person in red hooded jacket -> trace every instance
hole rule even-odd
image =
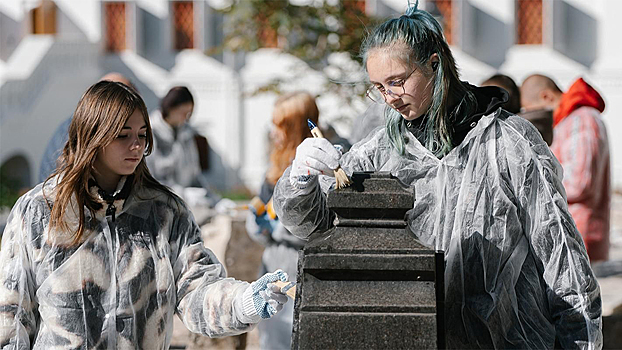
[[[565,93],[561,91],[552,79],[543,75],[535,74],[525,79],[521,87],[521,103],[524,110],[553,109],[553,118],[554,136],[551,148],[564,170],[563,184],[565,188],[570,212],[583,238],[591,261],[607,260],[609,251],[610,205],[611,198],[610,175],[610,156],[607,132],[601,116],[605,108],[605,102],[599,93],[581,78],[577,79]]]

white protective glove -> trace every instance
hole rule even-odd
[[[296,155],[291,167],[290,176],[290,182],[293,187],[301,190],[309,188],[313,181],[317,179],[317,175],[323,175],[334,176],[334,170],[340,166],[339,161],[342,155],[340,151],[326,139],[322,138],[307,138],[296,148]]]
[[[279,287],[272,283],[278,280],[285,282],[288,280],[287,274],[283,271],[279,269],[272,273],[267,273],[257,280],[251,283],[246,289],[242,295],[242,314],[237,317],[243,323],[256,323],[263,319],[269,319],[282,309],[288,298],[280,289]]]

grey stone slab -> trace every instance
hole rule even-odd
[[[435,343],[437,331],[435,314],[399,313],[348,313],[308,312],[301,316],[299,334],[300,344],[304,344],[300,349],[384,349],[413,349],[430,348],[430,345]]]
[[[429,281],[363,281],[341,280],[321,280],[308,275],[305,281],[305,289],[302,296],[301,308],[305,311],[366,312],[398,312],[421,313],[434,313],[436,305],[434,283]]]
[[[426,255],[422,254],[364,254],[360,253],[350,254],[341,254],[329,253],[327,254],[314,254],[306,256],[302,267],[306,269],[327,270],[350,270],[354,273],[356,271],[396,271],[401,273],[410,275],[410,272],[422,272],[426,271],[433,272],[435,264],[435,259],[433,254]],[[372,278],[370,275],[366,277]]]
[[[417,240],[413,235],[403,228],[354,227],[335,227],[324,234],[316,237],[305,246],[305,251],[310,253],[319,252],[345,252],[394,253],[411,253],[419,252],[423,254],[430,254],[435,251],[431,248],[425,246]]]
[[[444,346],[444,263],[442,255],[418,241],[413,234],[406,229],[405,214],[414,204],[414,191],[387,173],[355,173],[352,177],[354,183],[350,187],[329,192],[327,199],[328,207],[338,215],[334,227],[326,232],[314,236],[299,253],[297,293],[294,306],[293,349],[362,349],[435,348]]]

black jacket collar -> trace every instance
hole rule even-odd
[[[96,189],[96,192],[99,198],[98,199],[99,201],[95,203],[95,207],[94,209],[98,210],[102,208],[104,203],[110,204],[117,200],[124,200],[128,198],[131,192],[134,176],[133,174],[124,178],[124,183],[121,188],[116,191],[112,194],[108,193],[98,185],[94,178],[90,177],[88,184],[90,190]]]
[[[464,140],[469,131],[475,127],[480,119],[484,116],[492,113],[508,101],[509,97],[507,91],[495,86],[478,87],[464,82],[471,93],[475,96],[476,102],[475,111],[469,116],[461,121],[452,121],[453,143],[452,148],[454,148]],[[428,116],[427,114],[412,121],[404,121],[406,127],[419,141],[422,145],[426,145],[424,132]],[[466,94],[463,99],[469,98]]]

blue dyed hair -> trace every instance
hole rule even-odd
[[[476,107],[475,97],[460,80],[455,61],[448,45],[443,36],[442,28],[432,15],[425,11],[417,9],[418,1],[407,9],[404,15],[387,21],[379,25],[367,36],[362,45],[361,50],[364,66],[367,67],[367,61],[370,51],[378,49],[385,49],[413,69],[417,66],[425,74],[434,74],[432,100],[431,104],[427,112],[427,120],[424,129],[424,146],[439,158],[445,156],[453,147],[453,137],[452,124],[459,123],[472,114]],[[405,154],[405,143],[401,134],[404,124],[404,120],[398,112],[390,108],[385,108],[385,127],[391,144],[399,154]],[[438,54],[439,64],[435,71],[424,68],[434,53]],[[461,101],[454,109],[450,110],[450,99],[456,102]]]

